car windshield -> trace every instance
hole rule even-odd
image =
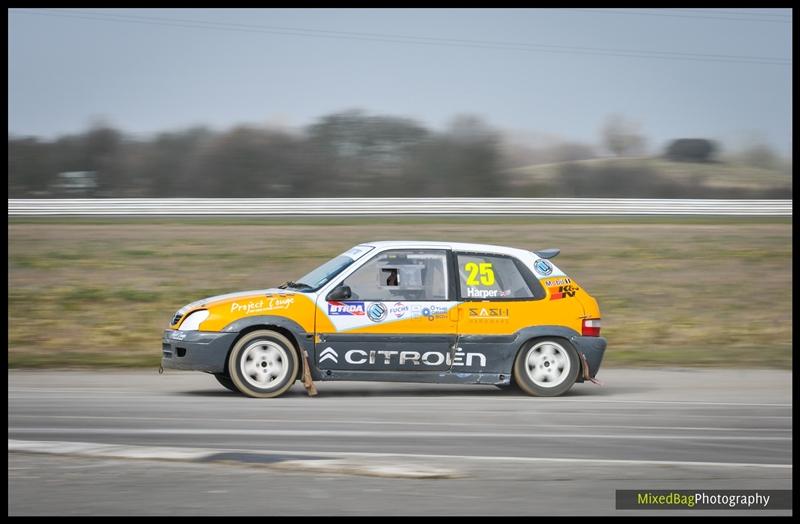
[[[295,282],[287,282],[284,286],[299,289],[305,291],[315,291],[319,289],[372,248],[364,246],[357,246],[349,251],[330,260],[305,275]]]

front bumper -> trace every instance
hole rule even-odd
[[[239,333],[230,333],[191,331],[181,331],[168,329],[163,332],[162,343],[162,368],[205,371],[211,373],[224,373],[228,352]]]
[[[584,355],[589,368],[589,373],[590,377],[594,378],[599,370],[607,345],[607,341],[604,337],[574,336],[570,340],[580,355]],[[584,378],[580,373],[577,382],[583,382]]]

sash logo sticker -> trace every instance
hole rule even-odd
[[[509,308],[469,308],[469,317],[488,318],[507,318],[509,315]]]

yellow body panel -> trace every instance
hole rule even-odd
[[[553,325],[567,327],[580,333],[582,318],[599,318],[599,309],[596,301],[571,279],[566,277],[545,278],[540,281],[548,295],[541,300],[473,300],[460,302],[452,307],[448,312],[438,313],[428,317],[419,315],[397,320],[391,320],[349,329],[337,330],[324,310],[328,304],[322,299],[318,308],[310,297],[301,293],[272,293],[245,295],[214,301],[194,309],[208,309],[209,317],[199,325],[201,331],[220,331],[226,326],[239,319],[261,315],[280,316],[296,322],[308,333],[399,334],[452,334],[457,332],[463,335],[508,335],[528,327],[540,325]]]
[[[220,331],[229,324],[237,320],[252,316],[268,315],[285,317],[295,322],[308,332],[313,332],[316,312],[316,308],[311,298],[299,293],[269,293],[265,294],[255,294],[216,301],[196,309],[206,309],[210,312],[208,318],[200,324],[200,331]]]

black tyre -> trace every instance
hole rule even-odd
[[[544,338],[532,341],[524,346],[517,355],[514,367],[514,380],[521,390],[530,395],[537,396],[559,396],[569,390],[575,382],[580,371],[580,362],[576,351],[572,345],[564,339],[556,338]]]
[[[229,390],[233,392],[240,393],[233,382],[230,377],[224,374],[214,374],[217,381],[224,387]]]
[[[259,398],[270,398],[279,396],[289,389],[296,379],[299,367],[299,358],[291,341],[279,333],[267,330],[258,330],[247,334],[238,340],[232,349],[228,361],[228,371],[232,382],[237,390],[249,396]]]

